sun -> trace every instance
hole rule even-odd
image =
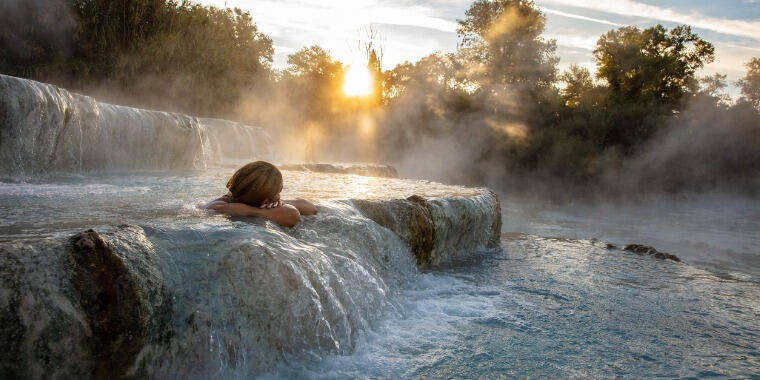
[[[369,70],[366,67],[350,65],[345,74],[343,85],[343,91],[346,96],[367,96],[372,94],[373,90],[373,79]]]

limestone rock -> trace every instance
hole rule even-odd
[[[666,259],[675,261],[679,262],[681,261],[677,256],[664,252],[659,251],[653,247],[644,245],[636,244],[628,244],[623,249],[627,251],[641,255],[648,255],[660,259]]]
[[[0,356],[0,378],[108,378],[140,375],[139,354],[147,344],[164,340],[169,336],[170,304],[157,263],[155,251],[141,228],[134,226],[122,226],[107,234],[87,230],[67,240],[47,240],[34,243],[11,243],[0,246],[0,341],[4,348]]]
[[[433,266],[444,262],[455,255],[464,251],[499,247],[501,228],[501,210],[497,196],[492,191],[484,191],[482,195],[471,197],[457,197],[426,199],[418,195],[414,195],[405,199],[379,200],[353,200],[354,204],[366,217],[391,230],[407,243],[417,260],[418,266]]]

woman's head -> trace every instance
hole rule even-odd
[[[258,207],[267,202],[272,202],[278,199],[283,186],[282,176],[279,170],[273,165],[267,162],[261,161],[257,161],[249,163],[237,170],[229,180],[227,186],[230,192],[234,202],[238,202],[247,204],[251,206]]]

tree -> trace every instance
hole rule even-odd
[[[599,38],[594,54],[597,64],[597,77],[607,83],[609,92],[603,109],[598,110],[605,114],[605,123],[599,127],[605,131],[602,144],[607,147],[616,147],[626,154],[632,153],[659,130],[667,125],[667,118],[672,117],[683,107],[685,96],[696,91],[697,83],[695,76],[696,71],[714,59],[714,47],[693,33],[689,26],[678,26],[669,31],[660,25],[643,30],[630,26],[611,31]]]
[[[384,82],[383,73],[381,65],[381,61],[375,49],[371,49],[369,54],[367,68],[372,75],[373,83],[373,87],[372,100],[373,104],[378,105],[382,103],[383,99],[384,86]]]
[[[490,135],[483,150],[483,159],[500,161],[512,166],[516,162],[525,163],[530,167],[535,161],[539,151],[532,146],[536,132],[547,128],[557,116],[556,107],[560,102],[558,92],[553,86],[556,79],[556,41],[542,38],[546,23],[545,16],[532,0],[476,0],[465,13],[465,18],[459,21],[458,34],[461,40],[454,62],[459,66],[454,72],[455,87],[465,89],[468,94],[459,97],[460,109],[476,111],[469,118],[475,120],[468,129],[483,128]]]
[[[699,85],[699,90],[695,92],[695,97],[707,97],[715,105],[723,108],[728,107],[731,102],[731,97],[723,91],[728,86],[726,81],[727,75],[718,73],[714,74],[714,75],[702,77],[698,79]]]
[[[60,65],[71,56],[76,25],[73,9],[69,1],[65,0],[5,0],[0,2],[0,72],[23,77],[41,77],[48,72],[60,70]]]
[[[289,55],[287,60],[288,66],[285,73],[294,77],[309,77],[331,79],[338,78],[342,68],[342,63],[333,60],[330,54],[317,45],[303,48],[295,53]]]
[[[295,102],[303,105],[306,118],[312,121],[322,121],[337,109],[341,83],[345,69],[342,63],[333,59],[329,53],[320,47],[316,46],[306,47],[288,56],[288,63],[283,80],[283,84],[293,95]]]
[[[593,79],[588,69],[577,65],[571,65],[567,70],[560,75],[559,80],[565,84],[565,86],[561,91],[566,106],[571,107],[576,107],[594,86]]]
[[[35,0],[29,1],[12,0],[0,3],[0,72],[54,83],[110,101],[116,100],[130,105],[188,112],[197,115],[222,116],[235,107],[240,93],[271,77],[272,41],[258,30],[249,13],[236,9],[222,9],[202,6],[188,1],[162,0]]]
[[[743,100],[749,103],[759,111],[760,111],[760,58],[754,58],[744,65],[747,67],[747,72],[745,76],[736,83],[741,88],[742,100]]]
[[[222,9],[191,4],[185,4],[174,10],[165,27],[159,32],[151,35],[140,45],[132,49],[130,54],[122,54],[117,63],[124,68],[111,76],[136,94],[156,94],[161,97],[184,103],[181,108],[195,114],[221,116],[229,112],[237,104],[241,91],[246,91],[270,76],[273,51],[271,39],[260,32],[248,12],[237,9]]]
[[[661,24],[644,30],[629,26],[608,32],[599,39],[594,54],[598,66],[597,77],[606,81],[614,93],[622,96],[621,101],[664,105],[671,110],[680,106],[679,102],[693,84],[696,71],[714,60],[714,49],[713,45],[694,34],[689,26],[679,26],[668,31]]]
[[[459,25],[457,32],[461,39],[460,51],[468,57],[473,64],[485,66],[484,70],[475,70],[485,74],[490,82],[505,85],[523,85],[528,88],[536,86],[548,87],[555,80],[557,59],[555,55],[556,44],[553,40],[545,41],[541,36],[545,29],[545,17],[531,0],[476,0],[467,11],[465,19],[458,21]]]

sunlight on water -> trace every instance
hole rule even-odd
[[[31,182],[17,183],[0,182],[0,211],[6,216],[0,220],[0,239],[25,236],[38,237],[42,234],[63,233],[104,224],[123,223],[141,223],[150,221],[170,219],[175,222],[208,214],[196,207],[226,193],[225,183],[235,168],[170,175],[163,173],[153,175],[135,175],[75,176],[36,180]],[[284,182],[283,199],[304,198],[316,201],[335,199],[365,199],[404,198],[417,193],[431,197],[478,195],[482,190],[440,184],[426,181],[381,178],[352,175],[283,171]]]
[[[304,219],[297,229],[284,229],[265,221],[247,221],[210,214],[196,206],[222,194],[230,170],[153,175],[71,176],[26,183],[0,183],[0,240],[21,248],[19,258],[46,254],[44,248],[89,227],[128,234],[124,241],[146,239],[155,253],[167,288],[172,293],[172,338],[169,352],[155,347],[146,351],[151,375],[160,377],[281,378],[522,377],[637,377],[641,375],[673,377],[751,376],[760,365],[758,314],[760,299],[757,282],[722,278],[688,264],[659,260],[606,249],[603,242],[519,234],[503,234],[501,251],[474,252],[431,270],[418,271],[408,248],[396,235],[370,221],[342,199],[406,197],[413,194],[443,197],[477,195],[482,191],[422,181],[284,171],[284,198],[303,197],[315,200],[321,213]],[[140,226],[134,233],[114,228],[123,222]],[[38,283],[48,293],[59,280],[52,278]],[[515,216],[514,207],[506,205],[505,220]]]
[[[155,256],[166,288],[172,293],[171,343],[168,351],[152,345],[145,353],[150,374],[157,377],[220,378],[307,378],[572,377],[663,377],[752,376],[760,365],[758,317],[760,313],[760,291],[754,277],[723,277],[685,263],[658,260],[606,248],[605,242],[570,236],[595,231],[582,216],[558,213],[528,221],[525,212],[509,200],[504,205],[505,230],[523,229],[566,236],[551,239],[533,234],[503,233],[502,249],[465,254],[434,269],[419,270],[408,247],[394,234],[363,216],[345,198],[386,199],[421,194],[431,197],[476,196],[484,191],[422,181],[320,173],[284,171],[284,198],[302,197],[315,200],[320,214],[304,218],[296,229],[284,229],[266,221],[229,218],[202,211],[196,206],[225,193],[224,184],[234,168],[200,172],[117,175],[64,176],[27,182],[0,183],[0,240],[17,260],[49,260],[59,254],[47,249],[87,228],[114,233],[113,244],[143,241]],[[31,308],[61,281],[49,267],[35,285],[44,291],[28,301]],[[452,203],[450,217],[456,218],[456,207]],[[124,230],[122,222],[138,226]]]
[[[218,215],[197,207],[226,193],[225,182],[240,165],[254,159],[271,159],[271,139],[262,129],[233,122],[110,105],[45,84],[0,76],[9,106],[0,153],[0,293],[3,351],[0,373],[16,370],[26,377],[77,378],[105,377],[221,379],[274,378],[524,378],[757,377],[760,366],[760,295],[758,273],[760,211],[756,204],[735,200],[659,200],[642,204],[536,205],[519,198],[498,200],[487,190],[444,185],[427,181],[284,170],[284,199],[305,198],[317,203],[318,215],[304,217],[295,228],[284,228],[262,219]],[[684,262],[659,260],[606,247],[608,242],[652,244],[683,257]],[[348,71],[344,90],[347,95],[371,95],[371,74],[358,65]],[[375,127],[369,118],[358,125],[367,160],[373,160]],[[519,125],[491,124],[518,139],[524,134]],[[322,126],[314,125],[306,139],[310,146],[320,142]],[[430,258],[418,267],[417,260],[427,253]]]

